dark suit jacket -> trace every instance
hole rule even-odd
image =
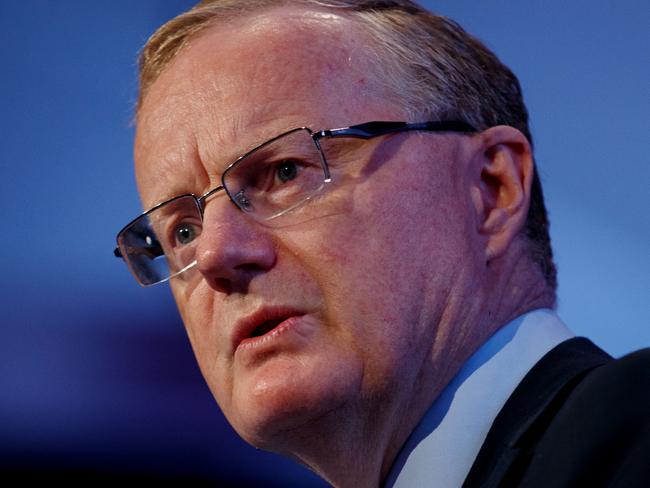
[[[615,361],[586,338],[574,338],[559,345],[542,358],[526,376],[510,397],[496,418],[464,483],[463,487],[524,487],[528,488],[583,487],[650,487],[650,349],[641,350]]]

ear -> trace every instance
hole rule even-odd
[[[488,129],[480,134],[480,152],[476,153],[476,164],[472,165],[474,174],[472,178],[471,197],[476,212],[477,232],[485,238],[485,258],[487,262],[503,254],[525,223],[530,201],[530,191],[534,168],[532,152],[529,141],[519,130],[508,126],[496,126]]]

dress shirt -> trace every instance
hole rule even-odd
[[[391,488],[433,487],[438,488],[449,488],[460,487],[468,473],[495,418],[508,398],[531,368],[556,345],[575,336],[551,309],[538,309],[522,315],[500,329],[472,355],[431,406],[407,441],[398,456],[387,478],[385,486]]]

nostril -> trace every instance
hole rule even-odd
[[[228,295],[232,293],[232,281],[227,278],[213,278],[213,288],[214,288]]]

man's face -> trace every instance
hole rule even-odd
[[[456,302],[461,292],[462,257],[468,254],[463,215],[467,202],[457,196],[461,179],[457,167],[462,136],[408,133],[366,141],[350,140],[355,161],[329,185],[327,191],[280,222],[256,223],[234,206],[222,193],[207,202],[196,267],[170,282],[202,373],[227,418],[244,438],[257,446],[331,416],[342,425],[354,422],[354,412],[374,412],[377,421],[407,407],[419,385],[435,374],[435,350],[442,350],[451,333],[443,324],[450,317],[448,304]],[[367,61],[367,41],[351,21],[331,14],[277,9],[207,31],[191,41],[153,85],[139,114],[135,153],[137,180],[145,208],[181,192],[200,194],[220,184],[220,175],[229,163],[250,148],[288,129],[306,125],[315,130],[341,127],[374,120],[404,120],[404,113],[379,86]]]

